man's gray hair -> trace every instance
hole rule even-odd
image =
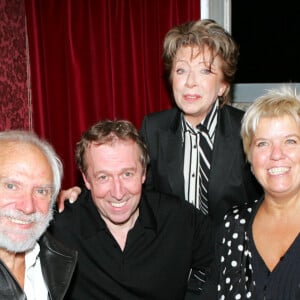
[[[54,149],[47,141],[40,138],[33,132],[22,130],[8,130],[0,132],[0,145],[2,141],[21,143],[30,144],[35,146],[44,154],[47,159],[52,170],[53,176],[53,192],[51,202],[52,206],[55,202],[61,187],[61,182],[63,175],[63,166],[61,161]]]

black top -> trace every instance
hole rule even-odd
[[[183,299],[190,268],[200,269],[209,266],[212,252],[209,220],[190,204],[173,197],[156,193],[148,193],[143,195],[140,205],[140,214],[132,230],[128,234],[126,244],[123,253],[109,231],[93,203],[89,190],[80,195],[75,204],[67,205],[63,213],[57,216],[51,230],[55,237],[62,240],[68,246],[78,250],[78,265],[66,299],[142,299],[161,300],[172,299]]]
[[[231,212],[226,215],[224,224],[219,229],[216,246],[216,264],[213,265],[214,270],[209,277],[200,298],[205,300],[220,299],[233,300],[233,299],[274,300],[300,300],[300,239],[299,234],[282,259],[277,265],[273,271],[269,272],[264,262],[258,253],[253,241],[252,228],[253,221],[263,198],[262,198],[253,205],[247,205],[243,207],[235,207]]]
[[[300,237],[298,236],[271,273],[256,248],[254,242],[252,234],[252,225],[249,229],[251,235],[250,242],[250,250],[252,254],[253,278],[255,282],[255,299],[264,299],[269,300],[273,299],[280,300],[295,300],[299,299],[300,293],[299,281],[300,275]]]

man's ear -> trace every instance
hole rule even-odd
[[[85,185],[88,190],[92,189],[91,188],[91,186],[86,176],[83,172],[81,172]]]

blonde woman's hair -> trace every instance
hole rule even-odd
[[[300,123],[300,96],[295,92],[297,91],[289,86],[283,86],[279,88],[267,91],[267,93],[256,99],[253,103],[247,110],[244,116],[242,121],[241,134],[243,142],[243,145],[247,160],[251,162],[250,151],[251,146],[259,121],[263,118],[269,118],[286,116],[286,115],[291,117],[298,123]]]

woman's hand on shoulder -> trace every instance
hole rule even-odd
[[[69,201],[70,203],[74,203],[77,199],[81,192],[81,191],[80,187],[76,186],[73,187],[66,190],[61,190],[58,196],[57,201],[58,211],[61,212],[64,210],[64,205],[65,201]]]

